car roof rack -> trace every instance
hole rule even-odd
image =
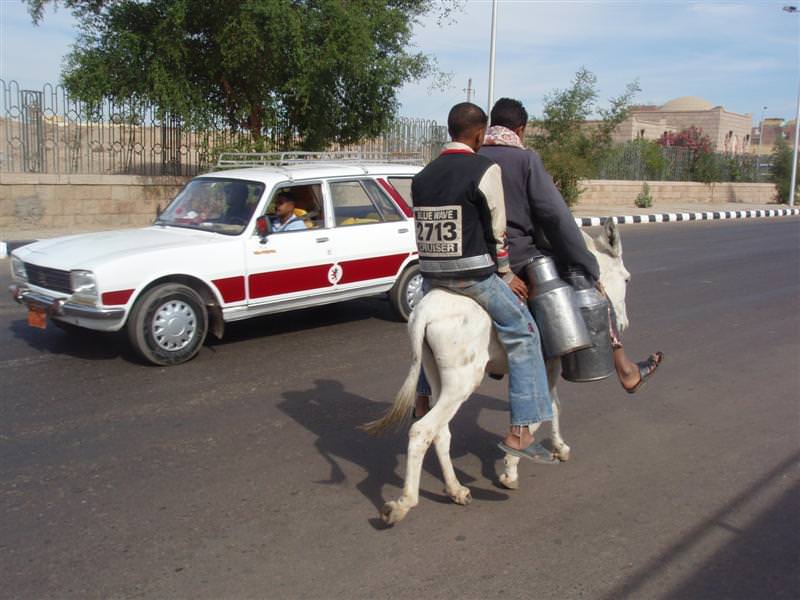
[[[321,164],[340,164],[344,162],[353,164],[354,166],[386,163],[419,165],[423,164],[422,154],[418,152],[376,152],[354,151],[322,151],[318,152],[300,151],[287,151],[266,153],[250,152],[225,152],[220,154],[216,162],[215,170],[249,167],[271,166],[282,167],[293,165]]]

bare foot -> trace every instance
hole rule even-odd
[[[510,447],[519,450],[523,449],[529,446],[534,442],[534,438],[527,426],[511,426],[507,435],[504,440],[505,444]]]

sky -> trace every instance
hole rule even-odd
[[[648,1],[498,1],[494,99],[505,96],[521,99],[533,118],[540,115],[545,95],[568,87],[577,70],[584,66],[596,75],[600,107],[607,106],[607,100],[622,93],[628,83],[637,80],[641,89],[634,102],[659,105],[679,96],[699,96],[730,111],[751,114],[755,125],[763,116],[794,119],[800,87],[800,13],[787,13],[781,9],[786,4],[800,5],[798,0],[731,2]],[[429,55],[450,78],[450,84],[445,90],[435,88],[430,80],[407,84],[399,91],[400,115],[444,122],[450,106],[467,98],[468,79],[472,78],[473,101],[485,107],[488,103],[491,21],[492,2],[488,0],[462,0],[460,9],[441,22],[432,14],[421,18],[414,29],[413,50]],[[59,80],[62,61],[76,37],[76,24],[67,9],[49,10],[40,26],[34,26],[21,0],[0,0],[0,80],[16,80],[22,88],[36,89]]]

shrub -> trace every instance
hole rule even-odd
[[[650,192],[650,188],[647,182],[644,182],[641,191],[635,199],[635,206],[641,208],[647,208],[652,206],[652,197]]]

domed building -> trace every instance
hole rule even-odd
[[[750,114],[740,114],[731,112],[702,98],[693,96],[686,96],[673,99],[660,106],[636,106],[631,109],[629,117],[617,127],[614,133],[614,141],[619,143],[639,139],[658,140],[665,132],[678,132],[694,126],[710,138],[715,151],[739,154],[748,151],[751,141],[752,118]]]

